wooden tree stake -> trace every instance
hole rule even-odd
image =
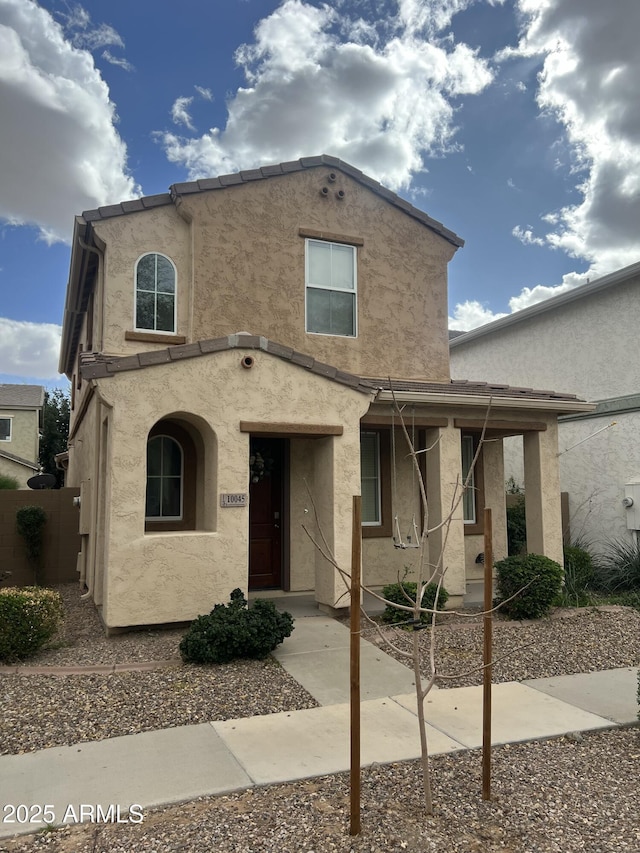
[[[353,496],[353,509],[351,583],[350,616],[351,635],[350,640],[350,708],[351,715],[350,736],[351,761],[350,768],[350,835],[354,836],[361,833],[360,803],[361,799],[360,702],[360,607],[361,585],[361,545],[362,541],[361,522],[361,496]]]
[[[482,759],[482,800],[489,800],[491,795],[491,692],[492,674],[491,670],[492,652],[492,624],[493,572],[492,527],[492,516],[490,507],[484,509],[484,574],[483,663],[483,736]]]

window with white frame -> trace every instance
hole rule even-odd
[[[176,270],[171,260],[163,255],[156,253],[149,253],[141,257],[136,264],[135,287],[135,326],[137,330],[167,333],[176,333]]]
[[[476,524],[477,520],[476,505],[475,472],[473,469],[474,447],[474,440],[472,435],[463,435],[461,440],[462,444],[462,483],[467,485],[463,497],[463,516],[465,524]]]
[[[0,441],[10,442],[12,434],[12,418],[8,417],[0,417]]]
[[[357,336],[357,267],[355,246],[331,242],[306,239],[306,331],[319,334],[353,337]]]
[[[157,435],[147,441],[147,467],[146,514],[147,520],[164,521],[181,520],[183,511],[183,451],[178,441],[166,435]]]
[[[376,431],[361,431],[361,509],[363,526],[380,526],[382,522],[380,447],[380,434]]]

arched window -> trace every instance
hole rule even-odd
[[[178,440],[166,435],[156,435],[147,441],[147,481],[145,514],[147,521],[180,521],[183,517],[183,481],[184,475],[183,450]]]
[[[176,329],[176,270],[171,260],[163,255],[150,252],[139,259],[136,266],[135,325],[136,329],[156,332],[175,333]]]

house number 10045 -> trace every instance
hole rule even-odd
[[[247,493],[224,493],[220,495],[220,503],[221,507],[229,508],[230,507],[243,507],[247,505]]]

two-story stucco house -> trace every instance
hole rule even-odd
[[[493,381],[534,384],[538,387],[563,387],[594,403],[594,411],[564,415],[559,422],[559,465],[562,490],[568,492],[571,537],[586,539],[597,552],[605,550],[610,539],[634,542],[640,529],[640,364],[637,341],[637,319],[640,308],[640,262],[454,338],[451,342],[452,376],[481,376]],[[522,477],[521,456],[516,446],[507,453],[508,474],[518,481]]]
[[[27,480],[39,471],[39,445],[44,403],[44,387],[36,385],[0,384],[0,473],[16,479],[20,489],[27,489]]]
[[[314,590],[319,605],[337,609],[347,604],[343,580],[302,529],[324,537],[340,565],[350,566],[353,494],[363,494],[363,572],[372,587],[395,580],[416,556],[412,546],[421,517],[420,495],[393,407],[391,386],[403,408],[407,428],[422,450],[430,529],[453,512],[452,523],[429,536],[429,560],[442,558],[452,603],[460,602],[482,549],[482,506],[494,508],[495,555],[506,552],[502,442],[504,435],[525,435],[533,539],[537,550],[562,560],[556,433],[557,414],[582,410],[584,405],[571,396],[450,381],[447,324],[447,263],[463,242],[454,233],[356,169],[333,157],[323,156],[172,186],[169,193],[86,212],[76,219],[63,332],[61,367],[73,383],[67,483],[81,486],[79,571],[108,628],[188,620],[226,599],[232,589]],[[484,423],[490,400],[487,438],[472,485],[462,502],[455,499]]]

